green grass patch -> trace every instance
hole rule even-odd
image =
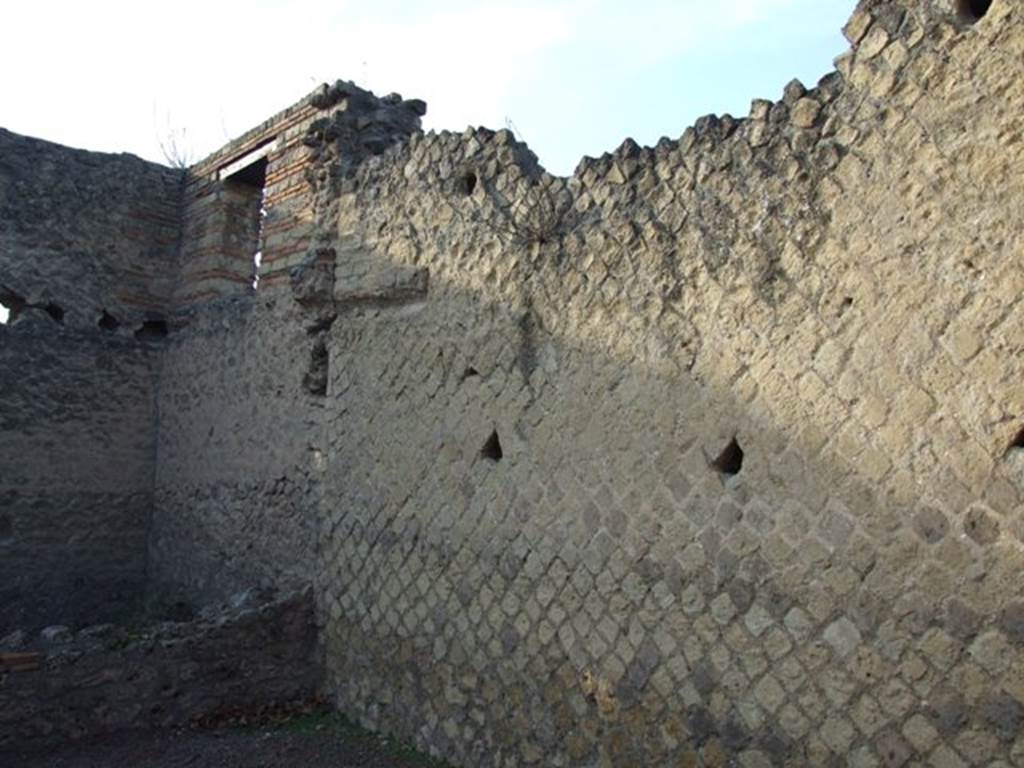
[[[310,713],[295,716],[276,726],[273,730],[281,732],[312,735],[323,734],[332,737],[374,746],[391,759],[401,760],[410,765],[426,768],[452,768],[449,764],[422,752],[392,737],[375,733],[362,727],[342,714],[327,708]]]

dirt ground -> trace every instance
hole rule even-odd
[[[15,768],[450,768],[446,764],[353,725],[338,715],[323,714],[302,718],[271,729],[237,728],[150,732],[130,732],[88,739],[46,748],[0,749],[0,768]]]

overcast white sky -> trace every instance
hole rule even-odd
[[[394,91],[428,101],[427,128],[462,130],[469,124],[500,128],[510,119],[550,171],[568,175],[582,156],[613,150],[627,135],[651,145],[662,135],[676,137],[700,115],[712,112],[745,115],[753,97],[778,98],[785,83],[795,75],[811,86],[846,47],[840,33],[855,0],[505,0],[373,0],[179,0],[173,3],[110,0],[49,2],[36,0],[5,5],[0,39],[0,127],[87,149],[130,152],[162,162],[157,135],[185,129],[186,142],[195,160],[306,94],[321,82],[348,78],[382,95]]]

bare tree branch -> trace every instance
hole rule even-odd
[[[169,112],[165,115],[164,125],[161,129],[156,105],[154,104],[153,113],[154,129],[159,147],[167,164],[174,168],[187,169],[195,162],[195,154],[193,149],[189,146],[187,138],[187,127],[174,125]]]

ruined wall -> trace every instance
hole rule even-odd
[[[191,168],[185,188],[180,273],[175,294],[175,333],[166,349],[160,395],[159,464],[155,484],[156,507],[150,538],[152,593],[157,601],[199,605],[254,585],[309,583],[312,571],[314,489],[309,475],[310,447],[317,430],[301,385],[309,343],[301,326],[274,310],[274,285],[297,243],[303,246],[309,237],[311,190],[304,176],[307,149],[302,143],[306,125],[320,114],[308,98],[278,114]],[[226,177],[222,169],[239,166],[237,174]],[[258,275],[254,256],[259,251],[262,257]],[[255,291],[257,275],[262,283],[258,300]]]
[[[144,161],[129,154],[115,155],[78,150],[0,130],[0,252],[5,290],[26,301],[40,305],[53,304],[64,312],[63,324],[71,328],[96,329],[105,311],[124,332],[138,330],[144,320],[164,310],[178,276],[177,250],[181,216],[180,187],[184,172]]]
[[[347,163],[354,164],[417,129],[424,105],[391,96],[380,99],[350,84],[340,82],[317,91],[192,168],[186,192],[182,263],[171,338],[164,354],[159,401],[159,463],[156,480],[156,506],[150,540],[152,590],[162,600],[201,604],[253,585],[306,585],[314,578],[320,474],[323,470],[322,409],[327,364],[320,339],[334,317],[314,311],[300,311],[289,290],[289,275],[313,246],[313,161],[324,135],[344,145]],[[254,251],[261,251],[258,288],[254,288]],[[258,226],[260,191],[264,184],[262,226]]]
[[[307,148],[301,142],[308,124],[321,115],[309,96],[266,121],[190,168],[186,186],[181,270],[175,298],[179,304],[195,304],[223,296],[251,294],[257,272],[253,254],[263,252],[259,272],[265,287],[280,279],[280,272],[297,263],[295,254],[305,252],[311,225],[311,191],[305,177]],[[230,170],[241,161],[235,173],[225,176],[224,169]]]
[[[1022,385],[1021,101],[1019,8],[997,0],[977,25],[944,13],[940,4],[863,3],[846,30],[854,48],[815,90],[792,84],[780,103],[755,102],[748,119],[705,118],[677,140],[644,150],[629,141],[611,156],[583,162],[570,180],[550,179],[506,131],[420,136],[326,186],[322,225],[336,261],[330,302],[339,315],[328,336],[327,454],[319,569],[330,681],[340,707],[467,765],[905,765],[1004,765],[1024,759],[1024,594],[1021,589],[1024,392]]]
[[[292,704],[313,701],[320,677],[311,589],[261,604],[249,601],[205,611],[197,620],[128,627],[106,624],[87,627],[73,636],[66,632],[28,643],[0,659],[0,757],[6,765],[19,765],[17,747],[68,739],[77,739],[132,728],[180,727],[220,717],[245,715],[255,717]]]
[[[192,169],[185,192],[181,261],[170,271],[148,266],[129,282],[173,305],[158,378],[156,468],[149,548],[149,574],[157,594],[198,604],[245,586],[314,580],[327,653],[328,685],[339,706],[372,726],[397,732],[461,765],[1011,765],[1024,761],[1024,485],[1024,338],[1021,334],[1024,132],[1020,10],[1010,3],[863,1],[845,30],[853,48],[812,91],[792,82],[779,102],[755,101],[748,118],[712,117],[649,150],[627,140],[613,155],[583,161],[571,179],[550,178],[509,132],[417,133],[422,105],[336,83],[282,113]],[[24,281],[10,287],[36,306],[0,338],[55,332],[61,355],[77,337],[46,312],[51,296]],[[0,392],[6,425],[41,384],[12,372],[37,358],[13,343],[0,348],[16,396]],[[118,366],[139,358],[129,415],[154,401],[142,382],[153,356],[128,335]],[[52,445],[21,427],[5,467]],[[108,412],[87,401],[66,434],[87,434]],[[174,174],[139,165],[139,184],[174,182]],[[54,413],[70,393],[92,390],[54,384]],[[96,389],[119,391],[116,365]],[[23,243],[41,244],[47,213]],[[255,292],[254,247],[264,256]],[[163,242],[160,229],[137,242]],[[93,509],[71,495],[68,508]]]
[[[161,314],[175,275],[181,173],[134,158],[78,151],[0,131],[0,299],[11,311],[8,323],[0,326],[0,606],[0,635],[18,626],[27,629],[44,624],[113,620],[138,609],[145,583],[145,540],[152,503],[155,440],[154,399]]]

